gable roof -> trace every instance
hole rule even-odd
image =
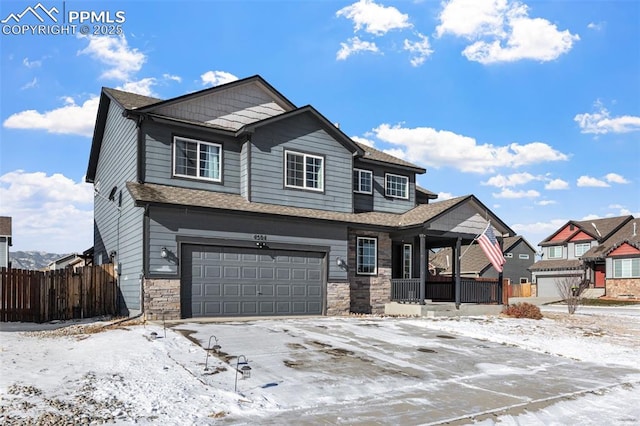
[[[438,198],[438,194],[437,194],[422,187],[416,184],[415,188],[416,192],[416,196],[417,202],[420,202],[420,198],[428,200],[433,200]]]
[[[615,232],[626,223],[634,217],[629,215],[623,216],[599,219],[578,221],[571,220],[561,227],[555,232],[544,240],[538,244],[541,246],[547,246],[563,244],[569,241],[580,232],[584,232],[600,243],[606,240]],[[573,225],[574,229],[567,233],[566,236],[560,239],[553,238]]]
[[[157,98],[137,94],[123,91],[121,90],[103,87],[102,92],[107,94],[112,99],[121,105],[125,109],[132,110],[155,104],[163,101]]]
[[[630,220],[624,222],[623,226],[619,227],[616,232],[611,235],[604,241],[597,246],[590,249],[581,257],[584,261],[590,261],[603,260],[606,256],[625,242],[636,248],[640,248],[640,219],[636,219],[629,215]]]
[[[417,173],[421,174],[426,173],[426,169],[404,160],[383,152],[372,147],[358,142],[355,143],[364,151],[364,155],[358,159],[364,163],[365,162],[389,164],[411,169]]]

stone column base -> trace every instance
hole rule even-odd
[[[167,320],[181,319],[180,286],[180,279],[145,279],[143,288],[144,290],[144,315],[146,320],[162,320],[163,318]]]

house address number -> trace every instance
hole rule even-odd
[[[254,240],[259,241],[267,241],[267,235],[261,234],[254,234]]]

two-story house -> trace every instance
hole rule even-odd
[[[514,284],[531,282],[531,273],[528,269],[534,264],[536,252],[534,247],[523,237],[517,236],[503,238],[503,253],[506,260],[503,271],[503,278]],[[474,244],[461,247],[460,273],[463,278],[498,278],[498,273],[492,266],[490,262],[478,244]],[[431,256],[430,260],[440,275],[450,276],[454,273],[453,262],[453,248],[444,248]]]
[[[623,277],[614,272],[613,258],[619,256],[632,257],[640,253],[636,246],[640,240],[633,236],[633,225],[636,221],[630,216],[624,216],[582,221],[569,221],[539,244],[542,250],[541,260],[535,263],[531,268],[533,282],[537,285],[537,297],[558,297],[557,281],[567,277],[575,277],[581,281],[585,280],[589,287],[593,288],[592,295],[609,295],[608,287],[613,285],[613,281],[609,285],[608,280],[627,278],[634,278],[630,275]],[[640,259],[629,261],[629,274],[632,270],[631,265],[637,265],[640,269]],[[625,248],[616,252],[612,251],[626,242]],[[623,264],[616,261],[615,266]],[[638,272],[636,278],[640,278],[640,272]]]
[[[9,248],[12,244],[12,218],[5,216],[0,216],[0,267],[8,268],[10,263],[9,256]]]
[[[416,176],[425,173],[425,168],[353,141],[312,106],[297,107],[259,76],[255,76],[164,101],[104,87],[101,94],[86,178],[95,187],[94,263],[113,262],[116,267],[123,314],[171,318],[209,316],[223,316],[380,313],[390,300],[393,279],[413,279],[425,286],[429,247],[459,247],[481,233],[489,219],[497,236],[512,236],[513,231],[472,195],[431,203],[436,194],[416,186]]]

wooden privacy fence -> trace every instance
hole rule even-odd
[[[113,264],[106,264],[70,269],[72,268],[52,271],[38,271],[0,268],[0,321],[5,322],[19,321],[24,322],[42,322],[116,314],[117,287]]]
[[[508,297],[531,297],[532,293],[531,287],[531,283],[521,283],[519,284],[510,284],[508,287]]]

